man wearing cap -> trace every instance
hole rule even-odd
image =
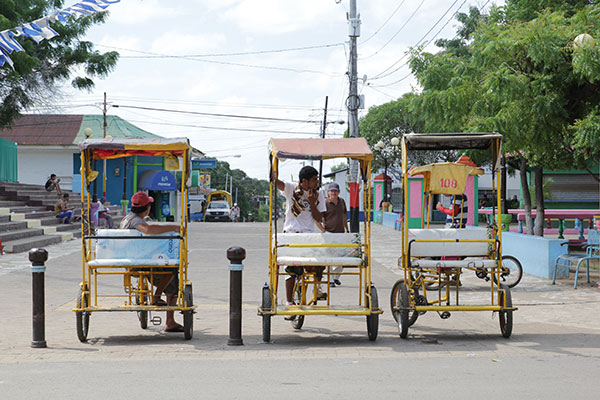
[[[324,227],[327,232],[342,233],[349,232],[347,217],[347,209],[344,199],[339,197],[340,189],[338,183],[334,182],[328,186],[328,196],[325,202],[326,204],[326,210],[323,214],[323,223]],[[343,266],[335,266],[331,269],[334,274],[330,286],[341,285],[340,274],[343,270]]]
[[[145,234],[151,235],[169,232],[180,232],[180,226],[176,224],[149,224],[143,219],[149,214],[151,204],[155,200],[144,192],[136,192],[131,199],[131,212],[123,218],[120,224],[120,229],[136,229]],[[163,306],[170,305],[175,305],[177,300],[178,286],[177,269],[173,268],[154,268],[154,271],[169,271],[173,274],[159,274],[160,278],[158,282],[152,282],[157,286],[153,298],[153,305]],[[174,311],[167,311],[165,330],[167,332],[183,332],[183,326],[174,321]],[[161,299],[163,291],[167,296],[167,302]]]
[[[113,220],[107,207],[103,206],[107,198],[103,197],[100,200],[99,206],[97,211],[98,213],[98,220],[103,219],[106,221],[106,224],[109,229],[112,229],[114,226]]]

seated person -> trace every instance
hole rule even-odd
[[[113,220],[107,207],[103,206],[106,201],[106,197],[102,197],[100,200],[98,210],[98,220],[103,219],[106,221],[106,224],[109,229],[112,229],[114,226]]]
[[[322,217],[322,213],[326,211],[325,199],[323,193],[318,191],[319,185],[319,174],[317,170],[310,166],[304,166],[299,173],[299,182],[297,185],[277,179],[276,184],[277,188],[282,192],[286,199],[286,203],[285,220],[283,228],[283,233],[310,233],[315,232],[315,223],[321,221]],[[285,280],[286,294],[286,305],[293,305],[293,291],[296,277],[303,273],[303,267],[299,266],[288,266],[285,271],[291,274]],[[326,298],[326,293],[317,294],[317,298],[322,299]],[[322,273],[323,267],[317,267]]]
[[[180,232],[180,226],[176,224],[149,224],[143,219],[149,215],[151,203],[155,200],[144,192],[136,192],[131,199],[131,212],[123,218],[120,224],[120,229],[136,229],[145,234],[151,235],[169,232]],[[160,274],[157,282],[153,279],[153,283],[156,287],[155,293],[153,297],[152,304],[162,306],[176,304],[179,285],[176,268],[153,268],[153,271],[167,271],[171,274]],[[166,311],[165,332],[183,332],[183,326],[174,321],[174,311]],[[167,302],[161,299],[163,291],[167,296]]]
[[[62,192],[59,184],[60,180],[55,174],[51,174],[49,179],[46,181],[45,186],[46,191],[50,192],[56,189],[57,193],[59,197],[59,199],[62,194]]]
[[[64,218],[63,223],[68,224],[72,223],[71,219],[73,216],[74,211],[74,207],[68,207],[69,193],[64,193],[61,198],[55,205],[55,214],[57,218]]]
[[[467,212],[468,211],[467,204],[467,196],[463,194],[464,195],[444,195],[447,197],[452,197],[452,202],[451,207],[447,208],[443,207],[442,203],[438,202],[436,206],[437,210],[447,215],[446,220],[446,224],[445,228],[466,228]]]

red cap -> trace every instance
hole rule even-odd
[[[149,203],[153,203],[154,201],[153,197],[149,196],[144,192],[137,192],[132,196],[131,201],[133,207],[143,207],[145,206]]]

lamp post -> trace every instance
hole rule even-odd
[[[374,149],[383,160],[384,162],[384,172],[383,195],[383,201],[387,200],[387,182],[388,160],[393,158],[398,150],[398,147],[400,143],[400,139],[396,137],[392,137],[392,138],[385,142],[382,138],[374,145]]]

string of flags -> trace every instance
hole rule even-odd
[[[24,49],[15,38],[21,36],[27,37],[33,40],[37,43],[58,36],[57,32],[51,28],[49,24],[56,21],[65,22],[69,16],[78,16],[82,15],[87,16],[103,11],[111,4],[120,2],[120,0],[83,0],[71,6],[57,11],[50,15],[34,21],[26,23],[14,28],[6,30],[0,32],[0,67],[7,63],[14,68],[14,64],[9,55],[14,52],[24,51]]]

